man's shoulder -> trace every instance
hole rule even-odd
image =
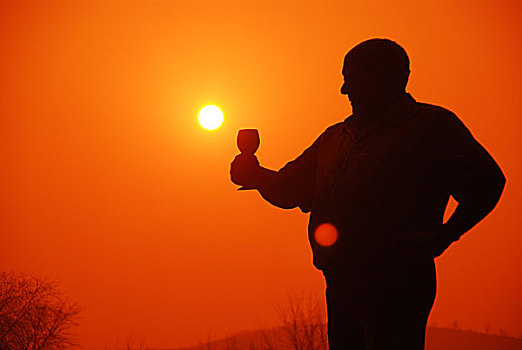
[[[416,112],[424,114],[427,116],[438,117],[442,117],[442,118],[450,116],[455,116],[455,113],[444,107],[428,103],[415,101],[415,107],[414,107]]]
[[[423,134],[426,138],[425,142],[428,142],[434,138],[437,140],[446,140],[447,143],[458,143],[468,139],[472,139],[473,137],[470,131],[455,113],[443,107],[436,105],[426,103],[416,102],[415,107],[417,119],[425,132]]]
[[[420,120],[424,123],[436,128],[440,127],[445,128],[466,128],[463,122],[458,118],[456,114],[450,110],[441,106],[436,105],[422,102],[416,102],[414,109]]]
[[[340,122],[334,124],[327,127],[323,134],[328,134],[340,132],[343,129],[344,125],[344,121],[340,121]]]
[[[316,140],[317,141],[328,139],[332,137],[336,137],[340,135],[343,131],[344,126],[344,122],[342,121],[337,123],[336,123],[327,127],[319,136]]]

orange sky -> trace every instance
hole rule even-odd
[[[457,320],[461,326],[482,330],[488,323],[493,329],[504,328],[515,335],[522,335],[522,276],[520,204],[522,198],[521,129],[522,91],[520,6],[517,1],[360,1],[274,1],[249,3],[244,1],[151,1],[131,6],[126,2],[88,1],[0,2],[0,125],[1,165],[0,269],[37,273],[59,280],[64,291],[85,308],[79,331],[80,343],[90,350],[112,345],[130,332],[150,346],[178,346],[204,341],[209,333],[223,334],[277,321],[274,305],[290,291],[323,290],[321,274],[313,269],[306,234],[307,217],[298,210],[282,211],[262,201],[257,193],[237,192],[228,177],[229,163],[236,153],[235,136],[238,128],[255,127],[260,129],[261,145],[258,155],[263,165],[277,169],[308,146],[325,128],[350,114],[349,102],[339,93],[343,55],[355,44],[371,37],[388,37],[401,43],[410,55],[412,73],[408,90],[418,100],[448,107],[460,117],[500,164],[509,181],[497,210],[438,259],[439,292],[430,322],[447,325]],[[197,110],[210,102],[222,107],[226,121],[218,131],[208,132],[196,125]]]

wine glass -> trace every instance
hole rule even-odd
[[[242,129],[238,131],[237,140],[237,145],[242,154],[247,155],[251,155],[253,156],[259,147],[260,143],[259,133],[257,129]]]
[[[238,131],[237,140],[237,146],[241,153],[245,156],[251,157],[255,157],[254,155],[258,148],[259,148],[260,142],[259,134],[257,129],[242,129]],[[238,189],[239,191],[252,189],[244,186]]]

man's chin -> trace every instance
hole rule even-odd
[[[356,115],[359,114],[365,114],[372,110],[373,107],[372,104],[367,102],[368,101],[360,102],[362,101],[356,102],[350,101],[350,102],[352,109],[352,113]]]
[[[350,102],[352,110],[352,114],[356,115],[359,111],[360,114],[360,109],[359,105],[355,104],[352,102]]]
[[[357,109],[356,104],[355,104],[350,100],[349,100],[352,111],[352,114],[356,114],[355,113]]]

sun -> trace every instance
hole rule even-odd
[[[204,129],[209,130],[214,130],[220,127],[223,122],[224,118],[223,113],[220,108],[214,105],[207,105],[200,110],[198,114],[198,119],[199,123]]]

